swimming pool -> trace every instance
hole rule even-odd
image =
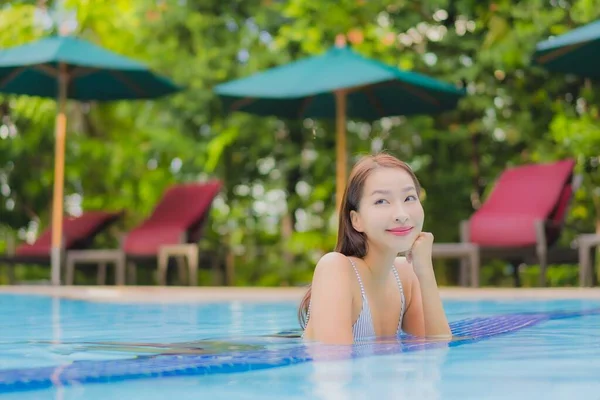
[[[508,398],[581,399],[600,397],[600,315],[589,315],[567,319],[545,320],[510,333],[453,347],[441,346],[404,351],[391,347],[391,351],[358,357],[339,357],[333,361],[300,363],[284,366],[277,354],[298,354],[299,342],[293,338],[274,338],[262,336],[297,328],[296,303],[226,302],[186,305],[115,304],[58,299],[42,296],[0,295],[0,382],[7,382],[2,399],[100,399],[113,398],[142,399],[308,399],[482,399]],[[515,301],[466,301],[448,300],[445,304],[450,321],[528,312],[550,314],[563,311],[583,311],[600,307],[600,300]],[[214,358],[212,368],[200,376],[191,369],[188,376],[131,378],[120,376],[119,365],[126,365],[138,354],[143,362],[155,360],[158,353],[186,354],[180,357],[170,356],[169,363],[186,363],[200,347],[226,356]],[[87,377],[97,374],[100,383],[87,383],[74,379],[69,384],[33,390],[32,383],[36,375],[48,370],[58,377],[69,362],[91,360],[81,365]],[[273,363],[265,369],[230,374],[226,366],[247,356]],[[151,347],[139,346],[151,343]]]

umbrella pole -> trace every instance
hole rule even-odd
[[[58,112],[56,119],[55,132],[55,157],[54,180],[53,199],[52,222],[51,272],[51,282],[54,287],[60,285],[62,248],[63,247],[62,232],[63,213],[64,169],[66,125],[66,104],[68,77],[65,63],[59,65],[58,87],[59,91],[57,100]]]
[[[346,183],[347,172],[346,169],[347,165],[346,132],[346,102],[347,104],[346,91],[335,91],[336,109],[336,190],[336,211],[340,211]]]

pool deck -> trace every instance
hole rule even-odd
[[[58,287],[35,285],[29,286],[0,286],[0,294],[42,295],[70,299],[101,302],[134,303],[199,303],[229,301],[249,301],[258,302],[299,301],[305,293],[306,288],[298,288],[234,287],[183,287],[171,286],[167,287],[149,286],[64,286]],[[595,299],[600,300],[600,288],[475,288],[442,287],[439,291],[443,299],[470,300],[491,299],[514,300],[524,299],[529,300],[571,299]]]

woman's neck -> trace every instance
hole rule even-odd
[[[384,284],[389,276],[392,267],[397,256],[397,252],[385,251],[378,249],[372,249],[362,258],[368,268],[374,284]]]

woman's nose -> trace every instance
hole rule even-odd
[[[404,214],[400,215],[397,215],[395,218],[395,222],[402,224],[406,223],[408,220],[408,216]]]

